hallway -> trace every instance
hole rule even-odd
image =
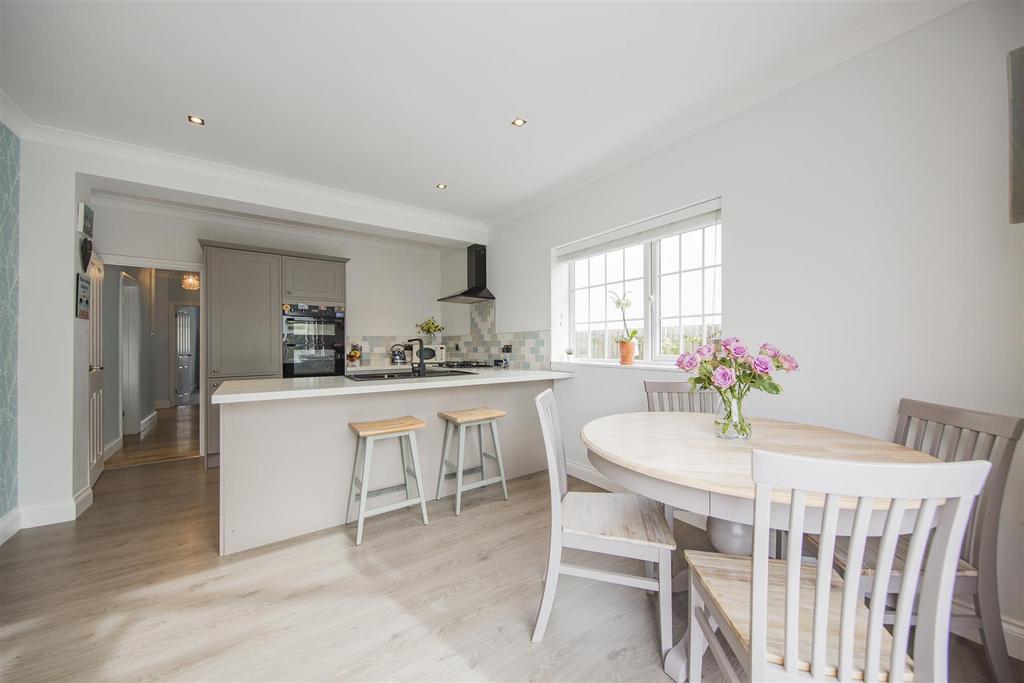
[[[158,410],[155,426],[136,435],[125,435],[123,447],[108,458],[104,466],[104,470],[110,470],[153,463],[188,459],[199,457],[199,408],[195,405],[187,405]]]

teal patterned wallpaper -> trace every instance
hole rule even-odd
[[[0,517],[17,506],[17,378],[18,280],[18,240],[20,165],[20,140],[5,126],[0,123]]]

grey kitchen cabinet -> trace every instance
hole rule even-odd
[[[283,256],[283,300],[287,302],[320,302],[345,303],[345,290],[346,264],[339,261]]]
[[[206,404],[206,455],[219,453],[220,448],[219,437],[220,433],[219,414],[220,409],[218,405],[212,403],[212,395],[221,384],[223,380],[217,379],[212,379],[207,381]]]
[[[282,257],[274,254],[215,247],[207,247],[206,252],[206,293],[208,342],[207,375],[208,379],[251,376],[279,376],[282,368],[281,321],[281,279]]]

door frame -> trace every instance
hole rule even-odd
[[[128,273],[121,271],[118,284],[119,327],[118,334],[118,380],[119,434],[123,443],[125,414],[124,408],[125,404],[125,342],[126,336],[131,335],[133,331],[126,328],[126,319],[124,314],[126,291],[129,287],[134,287],[137,291],[136,295],[138,308],[138,326],[136,343],[140,346],[142,341],[141,296],[141,284],[137,278]],[[139,382],[141,383],[141,352],[138,359]],[[141,427],[142,414],[136,416]],[[129,281],[134,284],[125,284]]]
[[[201,318],[202,310],[199,302],[189,301],[168,300],[168,351],[169,355],[168,398],[171,407],[177,407],[177,398],[174,388],[176,381],[176,367],[177,363],[176,344],[172,344],[172,331],[176,330],[176,307],[196,307],[199,314],[199,344],[195,351],[196,359],[202,361],[202,335]],[[202,384],[201,373],[196,385]],[[196,369],[197,373],[201,370],[197,362]],[[197,392],[202,393],[197,385]],[[197,408],[202,409],[201,403]]]
[[[187,272],[196,272],[200,274],[201,284],[205,277],[205,268],[202,262],[181,261],[177,260],[102,253],[98,254],[106,266],[136,267]],[[206,403],[206,387],[203,378],[206,374],[205,332],[206,326],[205,288],[201,286],[200,293],[200,366],[199,370],[200,376],[200,431],[199,435],[200,443],[200,454],[206,467],[206,437],[205,412],[202,408]],[[119,416],[122,409],[118,406]]]

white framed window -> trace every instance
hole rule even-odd
[[[652,271],[655,278],[655,307],[658,344],[654,351],[654,359],[674,359],[685,349],[721,335],[722,314],[721,297],[721,222],[715,224],[660,238],[654,243],[655,261]]]
[[[718,199],[632,224],[603,235],[556,249],[554,258],[567,266],[568,283],[561,291],[567,293],[568,332],[565,342],[575,358],[581,360],[611,361],[619,359],[615,339],[634,329],[638,331],[638,359],[650,361],[673,361],[681,351],[701,341],[720,336],[722,323],[722,227]],[[622,312],[614,306],[613,296],[628,298],[632,304],[626,311],[624,324]]]

